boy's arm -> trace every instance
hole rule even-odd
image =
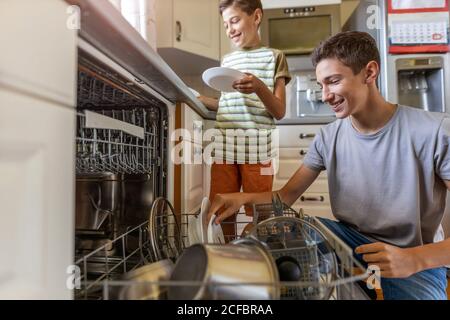
[[[401,248],[384,243],[379,242],[361,246],[354,251],[359,254],[363,254],[363,259],[371,265],[377,265],[380,269],[382,277],[391,278],[404,278],[421,271],[441,267],[450,264],[450,237],[443,241],[410,248]],[[450,180],[444,180],[446,187],[450,192]]]
[[[272,191],[267,192],[255,193],[239,193],[217,194],[213,200],[208,215],[208,222],[213,214],[219,215],[218,216],[215,223],[218,224],[225,219],[239,211],[239,210],[243,205],[258,204],[271,203],[272,199]],[[290,206],[300,197],[314,181],[321,172],[310,169],[303,165],[297,171],[283,188],[278,192],[283,202]]]
[[[285,116],[286,110],[286,98],[285,79],[286,78],[282,77],[277,79],[274,88],[274,94],[269,90],[267,86],[264,85],[257,93],[258,96],[266,107],[266,109],[275,119],[280,120]]]
[[[233,87],[240,92],[246,94],[256,93],[265,106],[267,110],[275,119],[279,120],[283,118],[285,114],[286,110],[286,99],[285,78],[283,77],[277,78],[274,88],[273,94],[266,85],[258,78],[251,74],[247,73],[242,79],[238,80],[233,83]]]
[[[218,103],[219,103],[218,99],[204,96],[199,95],[201,96],[196,97],[210,110],[213,111],[217,111],[218,109]]]

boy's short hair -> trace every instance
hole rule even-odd
[[[379,66],[381,61],[379,51],[375,39],[366,32],[349,31],[339,33],[320,43],[314,50],[311,57],[314,68],[318,65],[320,61],[330,58],[336,58],[347,67],[351,68],[354,74],[358,74],[371,61],[376,61]]]
[[[222,15],[224,10],[231,6],[235,5],[243,11],[249,15],[253,14],[257,9],[259,9],[263,12],[262,4],[260,0],[220,0],[219,7],[220,14]]]

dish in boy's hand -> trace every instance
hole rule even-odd
[[[231,92],[236,91],[232,86],[234,81],[241,79],[245,74],[237,70],[231,68],[219,67],[215,67],[205,70],[202,76],[203,81],[209,86],[214,89],[223,92]]]

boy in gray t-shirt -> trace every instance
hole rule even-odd
[[[312,55],[318,82],[322,89],[323,100],[328,103],[336,114],[338,120],[322,128],[310,147],[304,163],[284,187],[278,191],[283,201],[289,205],[295,202],[319,175],[321,170],[327,170],[332,210],[338,222],[325,219],[320,220],[355,251],[356,257],[365,264],[377,266],[381,272],[381,285],[385,299],[446,299],[446,265],[450,265],[450,238],[444,240],[440,225],[443,217],[446,191],[450,189],[450,115],[430,113],[409,107],[394,105],[384,100],[376,85],[380,67],[380,56],[374,39],[365,32],[343,32],[330,38],[317,47]],[[243,204],[271,202],[272,192],[260,193],[218,194],[212,203],[209,215],[215,214],[222,208],[216,223],[237,212]]]

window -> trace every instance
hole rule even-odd
[[[147,21],[149,17],[149,11],[148,9],[155,0],[109,0],[121,13],[124,17],[141,35],[144,39],[148,40],[147,32],[148,32],[147,26],[148,22]]]

